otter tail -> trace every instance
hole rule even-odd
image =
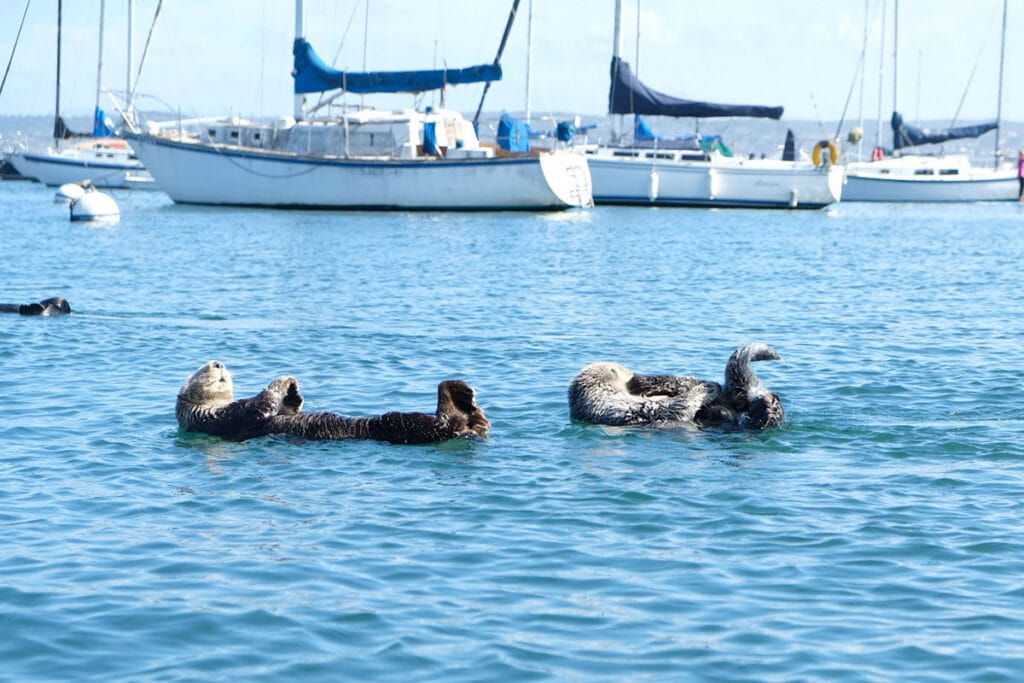
[[[764,386],[750,366],[750,362],[769,360],[781,360],[781,356],[770,345],[758,342],[742,346],[736,349],[730,357],[727,363],[725,373],[725,391],[730,395],[741,394],[745,396],[759,395],[765,391]]]

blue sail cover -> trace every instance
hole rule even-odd
[[[512,117],[506,113],[503,113],[499,122],[496,140],[500,148],[513,152],[530,152],[530,128],[526,123]]]
[[[894,111],[892,115],[891,126],[893,131],[894,149],[899,149],[918,145],[938,143],[956,139],[977,137],[998,127],[998,122],[991,122],[969,126],[955,127],[935,130],[915,127],[906,124],[900,114]]]
[[[293,46],[294,64],[294,90],[296,94],[319,92],[336,89],[362,94],[407,92],[412,93],[441,89],[448,85],[484,82],[501,80],[502,74],[500,64],[479,65],[460,69],[449,69],[413,71],[348,72],[336,70],[325,64],[305,39],[296,39]]]
[[[97,138],[114,136],[114,132],[109,119],[101,108],[96,107],[94,113],[94,119],[92,135]]]
[[[748,117],[780,119],[784,108],[752,105],[731,105],[711,103],[677,98],[652,89],[641,82],[632,72],[628,63],[614,56],[611,63],[611,85],[609,93],[609,114],[639,114],[702,118],[721,117]]]

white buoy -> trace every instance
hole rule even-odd
[[[70,207],[70,220],[75,221],[96,221],[115,222],[119,220],[119,207],[113,198],[102,192],[90,189],[78,199],[71,202]]]
[[[54,196],[54,203],[68,205],[82,197],[86,191],[84,187],[76,183],[65,183],[59,187]]]

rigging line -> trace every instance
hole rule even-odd
[[[862,48],[846,99],[837,127],[835,135],[833,139],[839,139],[850,102],[852,98],[853,90],[857,82],[858,75],[862,80],[864,76],[863,72],[866,62],[867,42],[866,38],[862,44]],[[866,23],[866,26],[873,26],[875,22],[873,20]],[[881,6],[883,5],[876,5],[876,9]],[[882,38],[884,42],[884,34]]]
[[[142,71],[151,42],[158,17],[162,7],[163,0],[159,0],[151,23],[147,38],[139,64],[134,82],[132,86],[132,90],[129,94],[129,102],[134,100],[135,94]]]
[[[30,4],[31,0],[26,0],[26,5],[16,36],[12,49],[11,54],[4,72],[3,78],[0,82],[0,93],[1,95],[7,79],[20,38],[21,33]]]
[[[332,66],[336,66],[337,61],[340,57],[340,53],[343,48],[348,33],[355,17],[358,5],[354,5],[336,52],[332,61]]]
[[[977,54],[968,79],[953,117],[950,126],[954,126],[959,117],[961,110],[963,106],[970,87],[976,73],[981,60],[981,56],[987,47],[989,32],[986,32],[986,37],[981,46]],[[996,24],[996,19],[994,16],[992,20],[992,25]]]
[[[336,68],[337,62],[340,57],[340,53],[344,46],[348,34],[358,9],[358,4],[354,5],[348,21],[333,59],[331,65]],[[312,107],[311,112],[317,110],[323,106],[325,93],[321,92],[318,98],[316,105]]]
[[[283,174],[276,174],[264,173],[243,165],[231,154],[226,150],[217,145],[211,145],[210,148],[230,164],[242,171],[258,177],[273,179],[291,179],[307,175],[314,172],[318,168],[319,164],[314,164],[295,173]]]
[[[513,25],[517,10],[520,0],[513,0],[512,6],[498,50],[494,62],[495,66],[499,64],[510,32]],[[490,87],[491,81],[487,81],[484,87],[479,105],[473,120],[474,129],[478,128],[478,121],[486,95]]]

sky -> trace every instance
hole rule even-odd
[[[622,0],[623,55],[650,87],[681,97],[720,102],[785,106],[784,120],[834,121],[840,118],[890,116],[894,94],[906,120],[950,121],[959,110],[958,122],[993,119],[996,113],[1002,0],[902,0],[898,6],[899,46],[893,83],[893,0],[638,0]],[[292,112],[291,45],[296,32],[293,0],[164,0],[137,88],[141,108],[195,115],[283,116]],[[340,68],[389,70],[470,66],[494,61],[512,0],[306,0],[306,36],[324,60]],[[491,85],[484,110],[524,112],[527,101],[527,72],[532,116],[573,113],[602,118],[607,106],[608,68],[613,45],[614,0],[520,0],[519,12],[502,59],[504,79]],[[0,115],[53,114],[56,63],[56,0],[31,0],[24,28],[0,101]],[[70,115],[87,115],[95,104],[100,0],[63,0],[61,110]],[[1002,116],[1007,121],[1024,121],[1024,39],[1024,0],[1009,0]],[[111,90],[125,90],[128,0],[106,0],[102,85]],[[27,0],[0,0],[0,60],[7,65]],[[158,0],[135,0],[134,62],[138,63]],[[482,85],[464,85],[447,89],[446,106],[472,114],[480,101]],[[367,96],[365,103],[383,109],[437,103],[437,96]],[[856,78],[868,23],[863,86]],[[884,1],[886,42],[881,46]]]

